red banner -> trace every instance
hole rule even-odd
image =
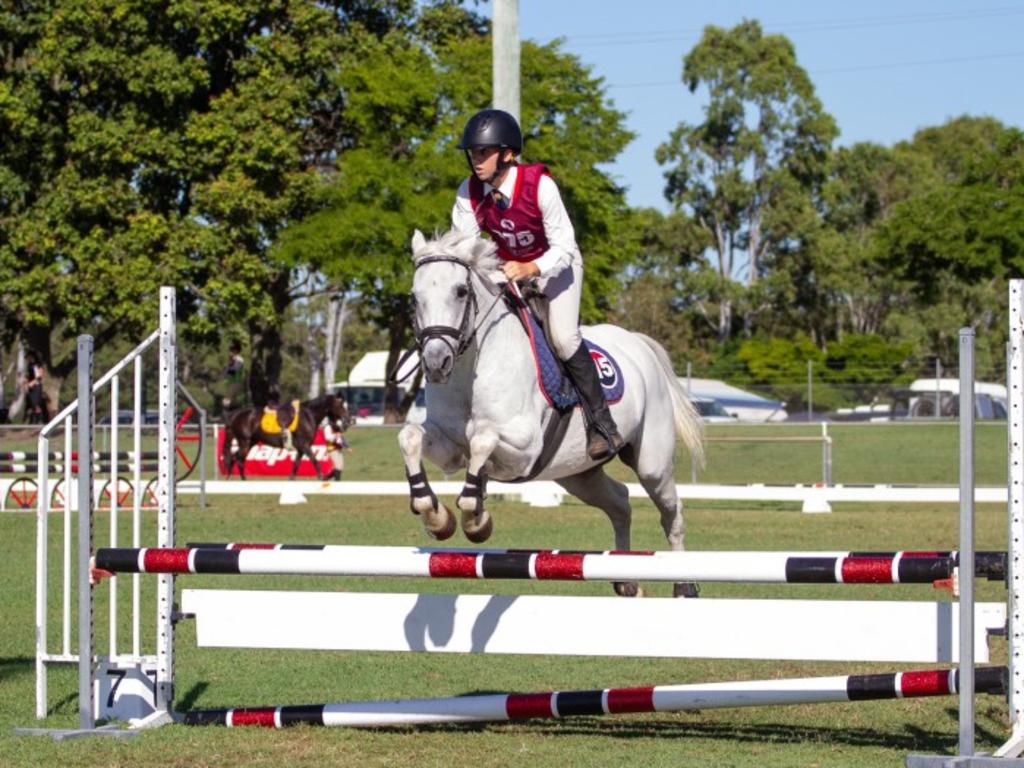
[[[291,474],[293,463],[291,455],[282,448],[278,448],[257,442],[249,449],[245,464],[246,475],[257,476],[287,477]],[[319,463],[324,476],[329,477],[333,470],[322,429],[318,429],[311,447],[312,452]],[[223,448],[228,430],[222,429],[218,431],[217,450],[217,463],[221,475],[226,476],[227,468],[223,460]],[[297,476],[316,478],[316,473],[313,463],[306,457],[301,457]],[[232,476],[238,476],[236,468]]]

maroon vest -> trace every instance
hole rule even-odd
[[[538,199],[538,191],[541,178],[549,172],[544,164],[519,165],[511,205],[505,210],[499,209],[491,194],[485,195],[483,183],[474,175],[469,178],[469,194],[477,222],[482,232],[487,232],[498,246],[497,253],[502,259],[523,262],[533,261],[545,253],[549,247],[544,228],[543,218]]]

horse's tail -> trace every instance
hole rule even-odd
[[[684,444],[694,459],[703,467],[705,462],[703,420],[697,412],[679,382],[667,353],[659,343],[645,334],[634,332],[652,351],[665,377],[672,401],[676,435]]]

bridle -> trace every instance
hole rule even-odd
[[[413,328],[415,343],[422,356],[425,344],[431,340],[438,339],[444,342],[452,352],[453,359],[458,357],[467,349],[475,335],[475,327],[471,332],[472,317],[476,314],[477,308],[476,296],[471,281],[471,269],[469,265],[456,257],[440,255],[422,257],[415,265],[416,270],[428,264],[448,262],[461,266],[467,271],[465,283],[468,299],[459,326],[435,325],[420,328],[418,323],[414,296]]]
[[[439,339],[448,346],[453,355],[453,359],[457,358],[469,348],[483,322],[504,295],[508,288],[507,282],[499,289],[493,291],[495,298],[477,324],[473,326],[473,319],[478,313],[477,299],[471,280],[472,270],[469,264],[457,257],[442,255],[425,256],[415,263],[416,270],[427,264],[445,262],[453,263],[465,268],[467,273],[465,282],[468,298],[459,326],[435,325],[421,328],[418,323],[415,308],[415,297],[413,297],[413,329],[416,348],[422,357],[425,344],[430,340]],[[406,358],[405,355],[396,367],[395,372],[400,368]],[[486,283],[491,282],[480,276]]]

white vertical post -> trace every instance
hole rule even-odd
[[[110,381],[111,411],[111,438],[109,451],[110,461],[110,484],[111,490],[109,528],[110,542],[110,547],[117,547],[118,530],[117,509],[118,482],[119,408],[119,377],[115,375]],[[112,660],[117,654],[117,576],[109,578],[109,655]],[[88,460],[92,460],[91,455]]]
[[[93,425],[94,403],[92,388],[93,338],[87,335],[80,335],[77,343],[78,365],[78,564],[77,572],[78,586],[79,630],[78,644],[79,654],[79,726],[83,731],[95,728],[93,704],[93,681],[95,674],[93,659],[93,608],[89,569],[93,545],[92,537],[93,483]]]
[[[493,0],[492,28],[493,44],[492,49],[493,71],[493,107],[511,113],[520,123],[520,47],[518,13],[518,0]]]
[[[141,497],[143,490],[141,483],[141,457],[142,453],[141,436],[142,416],[141,412],[142,394],[142,359],[139,355],[134,361],[133,400],[133,448],[135,459],[133,478],[134,487],[132,517],[132,548],[141,547]],[[141,655],[140,622],[141,583],[139,574],[132,574],[132,655],[137,659]]]
[[[174,529],[175,507],[174,468],[176,459],[174,447],[176,384],[175,293],[172,287],[160,287],[159,357],[159,470],[157,487],[158,505],[158,548],[174,547],[175,535]],[[173,697],[174,631],[172,621],[174,582],[172,574],[163,574],[158,577],[157,592],[157,657],[156,710],[170,711]]]
[[[960,575],[959,636],[959,756],[973,756],[975,751],[974,728],[974,574],[974,346],[975,334],[972,328],[962,328],[959,333],[960,390],[959,396],[960,504],[960,538],[959,571]]]
[[[47,685],[46,666],[43,658],[47,652],[47,607],[48,575],[47,571],[48,533],[48,515],[49,511],[48,494],[45,486],[48,470],[48,439],[41,435],[38,440],[37,447],[38,454],[37,485],[39,492],[37,499],[36,627],[36,717],[41,719],[47,715]]]
[[[1010,739],[995,754],[999,756],[1016,757],[1024,748],[1024,646],[1024,546],[1024,280],[1010,280],[1009,295],[1009,335],[1007,369],[1007,386],[1009,405],[1007,422],[1008,500],[1008,529],[1007,533],[1008,565],[1007,581],[1009,594],[1008,619],[1009,717],[1012,730]]]
[[[73,482],[72,464],[73,446],[73,420],[70,414],[65,420],[64,485],[63,540],[63,564],[62,618],[63,636],[62,650],[65,656],[71,656],[71,612],[72,590],[72,566],[71,562],[72,544],[72,498],[78,492]]]

